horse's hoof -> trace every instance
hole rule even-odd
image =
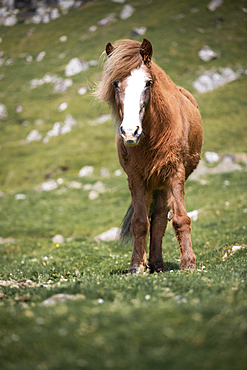
[[[184,267],[181,267],[182,270],[196,270],[197,268],[197,266],[195,264],[189,263]]]
[[[141,274],[145,271],[145,267],[142,265],[140,266],[134,266],[130,267],[129,272],[129,273],[134,274]]]
[[[164,263],[163,262],[161,263],[157,263],[155,264],[149,263],[149,268],[151,273],[157,272],[158,273],[167,271],[166,270],[164,266]]]

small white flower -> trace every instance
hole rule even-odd
[[[105,301],[101,298],[99,298],[98,301],[98,303],[103,304],[104,302]]]
[[[147,300],[148,300],[152,297],[150,295],[146,295],[145,298]]]

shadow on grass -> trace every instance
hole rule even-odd
[[[170,262],[164,262],[165,273],[167,271],[176,270],[180,270],[180,266],[176,263]],[[110,271],[110,275],[121,275],[128,274],[129,272],[128,270],[121,267],[117,269],[115,269]],[[150,271],[149,267],[145,270],[151,274],[154,273]]]

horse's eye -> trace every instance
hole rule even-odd
[[[118,87],[118,82],[116,81],[112,83],[114,84],[113,85],[116,90]]]
[[[152,83],[152,80],[150,80],[146,82],[146,87],[150,87]]]

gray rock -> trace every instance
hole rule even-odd
[[[64,122],[65,124],[71,126],[71,127],[76,125],[77,121],[70,115],[67,115]]]
[[[118,240],[120,237],[120,229],[116,227],[114,227],[108,230],[109,231],[103,232],[103,233],[99,235],[94,238],[95,241],[111,241]]]
[[[207,162],[211,163],[215,163],[219,161],[220,160],[220,156],[217,153],[213,152],[207,152],[209,151],[205,152],[205,158]]]
[[[242,170],[242,168],[239,164],[235,163],[234,162],[232,157],[228,155],[227,154],[219,164],[218,166],[212,169],[210,169],[210,173],[219,173],[235,171]]]
[[[45,56],[47,54],[45,53],[47,52],[44,51],[40,52],[36,58],[37,63],[38,62],[41,62]]]
[[[131,35],[133,37],[140,36],[144,35],[147,29],[146,27],[135,27],[137,28],[133,28]]]
[[[196,210],[192,211],[187,213],[187,214],[191,219],[193,221],[197,221],[199,212],[199,210]]]
[[[211,50],[208,46],[203,46],[201,50],[198,53],[199,58],[205,62],[207,62],[214,58],[217,58],[218,56],[218,55],[215,51]]]
[[[13,14],[4,19],[3,24],[5,26],[13,26],[18,23],[18,21],[17,17]]]
[[[84,168],[83,166],[79,172],[78,176],[81,177],[90,176],[92,175],[94,171],[94,167],[92,166],[84,166]]]
[[[46,24],[50,22],[50,15],[49,14],[45,14],[42,20],[42,22]]]
[[[31,22],[35,24],[40,24],[42,21],[42,17],[39,15],[38,14],[34,15],[31,19]]]
[[[44,83],[42,79],[39,79],[35,78],[37,79],[32,79],[29,83],[31,89],[34,89],[38,86],[44,85],[42,84]]]
[[[0,118],[1,120],[5,120],[7,117],[7,110],[5,105],[4,104],[0,104]]]
[[[57,19],[61,16],[60,15],[58,8],[54,8],[52,9],[51,10],[50,15],[50,19],[53,20]]]
[[[61,42],[66,42],[68,38],[66,35],[64,35],[60,37],[59,40]]]
[[[84,300],[85,298],[85,296],[81,294],[72,295],[68,294],[57,294],[47,299],[40,304],[43,306],[52,306],[58,303],[62,302],[62,303],[69,300],[80,300],[78,299]]]
[[[213,0],[207,5],[207,9],[212,12],[213,11],[215,11],[218,7],[222,5],[223,1],[224,0]]]
[[[88,64],[90,67],[97,66],[98,65],[98,61],[96,60],[90,60],[88,63]]]
[[[124,6],[120,14],[120,18],[123,20],[124,20],[130,17],[130,15],[131,17],[134,11],[134,9],[132,5],[128,5],[128,4]]]
[[[63,244],[64,242],[64,237],[62,235],[59,234],[55,235],[52,239],[53,243],[56,244]]]
[[[83,95],[87,92],[87,88],[85,87],[80,87],[78,90],[79,95]]]
[[[117,176],[117,177],[122,175],[122,170],[120,169],[118,169],[114,171],[114,175]]]
[[[20,105],[16,107],[15,110],[17,113],[21,113],[23,110],[23,106]]]
[[[75,3],[75,0],[58,0],[58,4],[61,9],[61,10],[65,11],[73,7]]]
[[[91,192],[90,190],[89,196],[88,196],[90,200],[93,200],[98,198],[99,197],[99,193],[97,191],[93,190]]]
[[[110,175],[110,173],[108,169],[106,168],[101,168],[100,173],[101,176],[104,177],[109,177]]]
[[[55,122],[53,126],[52,130],[51,130],[47,132],[47,136],[52,137],[60,135],[62,130],[62,123],[59,122]]]
[[[97,26],[91,26],[88,30],[89,33],[95,32],[97,30]]]
[[[26,195],[24,194],[16,194],[15,197],[16,200],[25,200],[26,199]]]
[[[74,181],[70,181],[72,182],[68,182],[67,185],[69,188],[74,189],[80,189],[82,188],[82,184],[80,182]]]
[[[42,136],[37,129],[33,129],[35,130],[32,130],[29,134],[26,139],[26,143],[30,143],[34,141],[40,141],[42,138]]]
[[[178,14],[171,16],[170,19],[175,20],[177,20],[182,19],[186,17],[184,14]]]
[[[51,191],[57,188],[58,186],[55,180],[49,180],[47,181],[42,183],[37,189],[37,191]]]
[[[227,67],[228,68],[221,68],[218,72],[214,69],[204,72],[197,80],[193,82],[193,86],[197,92],[201,93],[205,93],[209,91],[212,91],[217,88],[237,79],[241,74],[241,72],[237,71],[238,72],[234,72],[231,68]]]
[[[59,79],[58,82],[55,83],[53,91],[56,93],[60,93],[65,92],[71,85],[72,87],[73,82],[72,79],[68,79],[62,80],[64,79]]]
[[[34,123],[36,124],[34,125],[43,125],[44,124],[44,120],[42,119],[36,119]]]
[[[75,58],[71,59],[67,66],[65,68],[65,75],[68,77],[73,76],[83,71],[86,71],[88,68],[88,63],[84,62],[85,61],[80,61],[80,59],[78,58]]]
[[[222,160],[216,167],[212,168],[208,168],[203,160],[200,161],[198,166],[194,172],[190,175],[190,179],[193,180],[197,180],[201,178],[203,176],[209,174],[214,174],[227,172],[236,171],[242,170],[242,168],[239,164],[234,162],[234,156],[229,155],[225,155]]]
[[[111,120],[111,115],[109,114],[103,114],[95,120],[94,121],[90,121],[89,124],[91,126],[96,126],[100,124],[104,124],[106,122]]]
[[[98,24],[100,27],[104,27],[116,21],[115,15],[114,14],[110,14],[109,16],[99,21]]]
[[[68,107],[68,103],[66,102],[64,102],[60,104],[58,108],[58,111],[61,112],[67,109]]]
[[[0,237],[0,244],[10,243],[14,243],[15,240],[12,238],[5,238],[5,239]],[[2,285],[4,284],[0,284],[1,285]]]

